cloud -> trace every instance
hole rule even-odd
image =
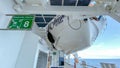
[[[102,58],[100,59],[109,58],[120,58],[120,54],[119,51],[120,53],[120,48],[116,47],[112,48],[113,47],[105,47],[107,46],[103,43],[99,43],[101,44],[91,46],[91,47],[85,50],[81,51],[78,52],[79,57],[86,58]]]

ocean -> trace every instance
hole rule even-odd
[[[93,66],[98,67],[96,68],[101,68],[101,67],[100,63],[104,62],[105,63],[110,63],[115,64],[117,68],[120,68],[120,59],[80,59],[80,61],[86,61],[87,64]],[[74,59],[71,59],[70,64],[74,65],[72,64],[74,64]]]

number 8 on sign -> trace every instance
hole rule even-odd
[[[24,26],[24,27],[28,27],[30,22],[29,21],[25,21]]]

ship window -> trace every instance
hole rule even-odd
[[[50,22],[53,18],[54,17],[45,17],[46,22]]]
[[[64,0],[64,6],[75,6],[77,0]]]
[[[35,68],[46,68],[47,64],[47,53],[45,53],[41,51],[40,50],[38,57],[37,63],[37,67]]]
[[[34,16],[43,16],[41,14],[37,14]]]
[[[63,67],[50,67],[53,68],[65,68]]]
[[[59,66],[64,66],[64,57],[59,57]]]
[[[50,4],[52,5],[61,6],[62,4],[62,0],[50,0]]]
[[[50,0],[50,4],[53,6],[88,6],[91,1],[92,0]]]
[[[44,22],[44,21],[43,17],[35,17],[35,22]]]
[[[77,6],[88,6],[91,1],[92,0],[79,0]]]
[[[35,21],[38,27],[45,27],[56,15],[47,14],[41,15],[43,14],[35,14]]]
[[[48,24],[47,23],[37,22],[36,24],[40,27],[44,27]]]
[[[48,16],[52,17],[56,16],[56,15],[44,14],[45,15],[42,15],[47,17]]]

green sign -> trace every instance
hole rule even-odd
[[[11,29],[20,30],[18,29],[22,30],[27,29],[31,29],[32,27],[34,16],[30,15],[16,15],[14,16],[13,16],[8,26],[8,29]]]
[[[56,55],[56,52],[53,52],[53,55]]]

